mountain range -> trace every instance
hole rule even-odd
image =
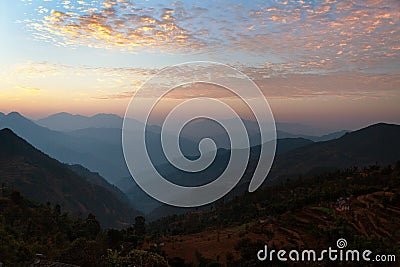
[[[62,117],[68,122],[76,118],[77,121],[74,127],[78,127],[82,121],[87,121],[89,126],[98,126],[105,121],[106,125],[102,128],[86,128],[63,132],[50,129],[39,125],[16,112],[12,112],[7,115],[0,113],[0,129],[5,128],[9,128],[33,145],[53,157],[62,162],[73,164],[80,164],[93,171],[99,172],[101,176],[105,177],[109,182],[114,183],[119,179],[129,175],[123,154],[121,137],[122,133],[121,128],[107,128],[111,126],[117,126],[118,121],[123,120],[116,115],[102,114],[89,118],[75,115],[55,115],[52,119]],[[167,161],[162,151],[160,136],[161,129],[158,127],[150,127],[146,132],[147,138],[148,150],[151,158],[156,165],[164,163]],[[197,145],[189,140],[182,138],[180,140],[184,147],[188,155],[198,155]]]
[[[147,213],[162,205],[148,196],[135,184],[127,169],[123,155],[121,143],[121,127],[123,119],[118,116],[110,114],[100,114],[90,117],[61,113],[36,121],[29,120],[18,113],[13,112],[6,115],[0,112],[0,128],[8,128],[43,152],[60,161],[69,164],[68,168],[73,170],[93,183],[100,182],[103,176],[110,184],[115,184],[118,188],[112,186],[106,189],[110,191],[118,190],[119,200],[124,201],[128,198],[137,208]],[[283,181],[294,174],[303,173],[320,169],[370,164],[376,161],[388,162],[396,158],[398,154],[395,150],[398,144],[391,133],[398,125],[376,124],[353,133],[345,130],[319,136],[310,136],[305,134],[316,132],[323,133],[324,129],[316,129],[299,124],[282,123],[278,122],[278,137],[276,158],[272,169],[266,183],[276,184]],[[223,171],[231,151],[225,147],[223,137],[224,133],[217,128],[209,127],[208,121],[198,120],[182,131],[181,144],[186,156],[193,157],[198,157],[197,146],[199,139],[209,136],[216,140],[219,147],[216,159],[210,168],[193,176],[189,180],[187,173],[180,171],[168,164],[161,148],[160,134],[161,130],[160,126],[154,125],[149,126],[146,133],[149,153],[158,170],[169,179],[174,182],[185,185],[202,184],[212,181]],[[250,159],[246,172],[238,187],[237,192],[244,192],[258,160],[259,146],[257,142],[257,123],[252,121],[244,120],[247,130],[254,136]],[[390,140],[381,136],[392,137],[391,146],[386,143]],[[292,129],[292,134],[279,129]]]
[[[383,123],[378,123],[347,134],[337,139],[321,142],[313,143],[277,156],[269,175],[269,183],[283,182],[278,178],[281,177],[310,172],[317,172],[323,169],[333,169],[346,168],[356,166],[365,166],[377,163],[383,165],[392,163],[400,159],[400,125]]]
[[[5,128],[10,128],[19,136],[26,140],[35,147],[58,160],[65,163],[76,164],[80,164],[86,167],[92,171],[97,171],[111,183],[114,177],[122,177],[129,174],[125,164],[122,152],[122,147],[119,145],[115,145],[88,137],[76,137],[65,132],[56,131],[43,127],[15,112],[0,116],[0,129]]]
[[[65,113],[60,113],[35,121],[29,119],[16,112],[12,112],[6,115],[0,112],[0,129],[9,128],[33,145],[61,162],[72,164],[80,164],[92,171],[98,172],[110,182],[115,183],[123,177],[129,176],[129,172],[126,166],[122,151],[121,136],[122,118],[112,114],[100,114],[90,117]],[[218,130],[208,127],[202,121],[188,127],[189,133],[180,137],[181,147],[185,155],[198,156],[198,150],[197,145],[200,137],[205,135],[204,130],[208,131],[208,136],[212,137],[221,148],[228,148],[227,138],[223,138]],[[162,152],[160,138],[161,128],[155,124],[147,127],[147,142],[149,154],[155,165],[161,165],[168,162]],[[278,131],[278,138],[305,138],[314,141],[320,137],[299,135]],[[250,121],[244,121],[255,135],[256,124]],[[253,145],[258,144],[255,138],[250,138]],[[132,119],[132,123],[141,123]],[[286,128],[292,124],[284,124]],[[197,134],[190,135],[193,131]],[[329,138],[335,138],[335,134]]]
[[[280,139],[277,143],[277,153],[273,165],[269,174],[263,185],[264,187],[283,184],[288,180],[295,180],[304,175],[317,174],[325,171],[336,170],[344,168],[351,168],[355,166],[361,167],[378,164],[384,165],[393,163],[400,159],[400,125],[382,123],[378,123],[347,134],[339,138],[333,140],[318,142],[306,141],[299,139]],[[211,169],[202,174],[185,176],[180,172],[169,171],[166,176],[172,180],[178,183],[188,178],[197,179],[196,183],[201,184],[211,179],[206,174],[211,174],[215,178],[226,165],[229,155],[229,151],[225,150],[218,156],[215,165]],[[228,200],[236,196],[244,194],[248,190],[248,186],[258,162],[259,154],[259,145],[251,148],[250,160],[244,175],[237,186],[224,198]],[[163,204],[148,215],[149,219],[158,219],[160,215],[164,216],[172,214],[187,212],[195,209],[188,209],[174,208]],[[294,146],[292,141],[300,141]]]
[[[111,114],[97,114],[91,117],[79,115],[75,115],[64,112],[60,113],[54,114],[36,121],[38,125],[57,131],[71,131],[83,129],[88,128],[122,128],[123,119],[117,115]]]
[[[75,114],[71,114],[66,112],[62,112],[39,119],[35,121],[37,124],[52,130],[68,132],[88,128],[122,128],[123,118],[114,114],[98,114],[91,116],[86,116]],[[276,122],[277,130],[299,136],[306,136],[317,137],[329,134],[330,133],[335,132],[334,130],[297,123],[280,122]],[[199,120],[194,120],[189,137],[193,137],[197,135],[199,129],[202,134],[210,128],[198,127],[194,125],[206,125],[210,123],[208,120],[198,119]],[[248,119],[243,119],[245,125],[251,128],[256,128],[256,122]],[[222,123],[229,123],[230,119],[222,120]],[[129,118],[135,123],[141,123],[139,121]]]
[[[18,136],[10,129],[0,130],[0,142],[1,146],[0,155],[0,172],[1,182],[4,186],[15,188],[29,198],[43,203],[50,202],[52,205],[59,204],[63,210],[67,211],[74,215],[80,215],[85,217],[92,212],[105,227],[115,227],[120,228],[130,226],[134,221],[134,217],[141,214],[129,205],[124,194],[110,184],[102,178],[82,167],[65,165],[50,157],[35,148],[27,142]]]

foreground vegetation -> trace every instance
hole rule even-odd
[[[92,213],[86,218],[72,218],[56,204],[37,204],[25,198],[18,191],[2,186],[0,194],[0,261],[7,266],[28,266],[40,253],[47,260],[74,264],[84,266],[257,266],[261,263],[256,261],[256,252],[266,244],[270,247],[279,249],[294,248],[319,248],[334,245],[337,239],[344,237],[352,248],[371,249],[376,253],[388,253],[400,255],[400,228],[400,161],[396,164],[383,167],[375,165],[363,169],[353,168],[304,177],[295,177],[280,186],[262,189],[254,193],[238,197],[228,202],[220,201],[207,211],[190,212],[186,214],[169,216],[146,226],[144,217],[138,216],[132,226],[123,230],[103,229]]]
[[[168,266],[164,258],[150,251],[142,250],[145,237],[145,222],[144,217],[138,216],[133,226],[123,230],[107,229],[103,230],[94,215],[90,214],[86,219],[72,218],[66,213],[62,212],[59,205],[52,206],[49,202],[45,205],[40,205],[32,202],[23,197],[19,192],[2,186],[0,194],[0,261],[7,266],[26,266],[32,263],[35,257],[44,257],[46,260],[74,264],[82,266]]]
[[[255,254],[267,243],[269,248],[286,249],[305,249],[335,246],[337,240],[344,237],[353,249],[370,249],[377,253],[391,253],[400,256],[400,161],[396,164],[384,167],[376,165],[361,169],[355,167],[348,169],[335,171],[288,180],[284,185],[264,189],[235,199],[226,203],[222,200],[208,212],[192,212],[187,214],[170,216],[150,224],[149,232],[155,243],[164,241],[165,251],[171,257],[178,257],[187,262],[205,263],[218,262],[230,266],[259,266]]]

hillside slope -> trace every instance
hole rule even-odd
[[[7,186],[15,188],[20,191],[26,196],[32,199],[43,203],[48,201],[54,204],[59,203],[62,208],[76,215],[80,214],[86,217],[88,213],[93,213],[105,227],[121,227],[130,225],[133,221],[138,212],[129,207],[130,206],[116,197],[114,193],[101,186],[91,183],[74,172],[61,163],[44,154],[16,135],[9,129],[4,129],[0,131],[0,142],[1,146],[0,155],[0,172],[1,182]]]
[[[256,256],[258,251],[268,244],[268,249],[315,249],[319,251],[330,246],[335,247],[337,239],[343,238],[347,240],[349,249],[370,250],[375,254],[396,255],[397,261],[400,254],[399,247],[400,232],[398,228],[400,221],[400,160],[396,163],[389,166],[374,165],[367,168],[354,168],[304,177],[300,180],[287,182],[284,186],[268,187],[237,198],[229,202],[219,201],[215,207],[206,211],[193,211],[186,214],[170,216],[150,224],[149,232],[155,237],[152,243],[164,242],[164,249],[169,258],[179,257],[189,263],[197,264],[202,260],[217,261],[230,266],[266,266],[264,262],[258,262]],[[333,266],[332,262],[326,261],[314,266]],[[385,262],[383,266],[398,266],[397,262]],[[350,266],[365,266],[365,263],[358,263]],[[279,261],[270,266],[283,266]]]
[[[377,163],[384,164],[390,164],[400,159],[400,125],[380,123],[346,134],[339,138],[333,140],[321,142],[313,142],[309,140],[300,138],[292,139],[279,139],[277,143],[277,151],[273,165],[269,174],[263,185],[268,186],[284,183],[289,179],[293,180],[310,172],[319,173],[328,170],[338,169],[356,166],[362,167]],[[167,177],[176,182],[180,182],[185,179],[191,178],[204,183],[214,179],[224,170],[229,159],[229,150],[224,150],[225,153],[221,153],[217,160],[207,170],[200,173],[192,174],[184,176],[179,172],[173,170],[167,171]],[[248,186],[258,162],[260,147],[255,145],[251,150],[249,163],[245,173],[239,183],[225,198],[230,199],[235,196],[241,195],[248,190]],[[163,205],[149,214],[148,219],[153,220],[168,215],[190,211],[190,209],[185,209],[173,208]]]
[[[378,123],[356,131],[346,134],[338,139],[322,142],[313,143],[277,156],[272,169],[269,175],[269,182],[281,182],[277,177],[284,176],[290,176],[324,169],[341,168],[356,166],[365,166],[377,163],[384,164],[388,164],[400,159],[400,125],[382,123]]]
[[[117,145],[93,138],[89,137],[85,137],[73,136],[63,132],[56,131],[40,126],[16,112],[12,112],[7,115],[0,116],[0,129],[8,128],[37,148],[60,161],[71,164],[80,164],[93,171],[97,171],[111,183],[113,178],[127,176],[129,173],[124,160],[121,144]]]

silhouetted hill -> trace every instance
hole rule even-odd
[[[286,176],[296,174],[306,173],[310,171],[317,171],[323,169],[344,168],[354,166],[364,166],[376,163],[385,164],[393,162],[400,159],[400,125],[380,123],[346,134],[338,139],[322,142],[318,142],[296,149],[284,154],[277,156],[272,169],[269,175],[269,182],[276,182],[277,176]]]
[[[119,188],[114,185],[111,184],[106,180],[98,173],[94,172],[92,172],[86,168],[78,164],[73,164],[75,165],[65,165],[66,167],[70,169],[76,173],[80,176],[84,178],[91,183],[98,185],[104,188],[105,188],[111,192],[121,201],[125,203],[130,203],[129,199],[127,197]]]
[[[86,216],[90,213],[94,214],[105,227],[121,227],[130,225],[133,221],[138,212],[134,210],[126,203],[117,198],[114,193],[103,187],[90,182],[80,176],[68,168],[63,164],[53,159],[36,149],[24,140],[16,135],[9,129],[4,129],[0,131],[0,142],[1,146],[0,155],[0,173],[1,181],[8,186],[16,188],[26,196],[36,201],[56,203],[60,204],[62,208],[71,212],[76,215],[80,214]]]
[[[277,130],[277,135],[278,139],[295,138],[301,138],[310,140],[315,142],[326,141],[336,139],[341,137],[345,134],[351,131],[346,130],[343,130],[335,132],[334,132],[320,136],[316,136],[300,134],[295,134],[279,130]]]
[[[299,138],[301,137],[297,138],[290,138],[278,139],[277,141],[276,150],[276,154],[281,154],[286,153],[290,151],[313,143],[313,141],[303,138]]]
[[[207,137],[212,139],[215,141],[218,148],[230,149],[230,145],[229,138],[223,127],[217,123],[213,121],[202,119],[198,119],[193,121],[183,128],[181,135],[187,139],[191,140],[197,143],[203,138]],[[284,123],[276,122],[276,133],[278,139],[297,138],[302,138],[314,141],[324,141],[334,139],[340,137],[348,131],[340,131],[322,135],[319,134],[330,130],[294,123]],[[260,144],[260,130],[257,122],[250,120],[242,119],[243,122],[247,130],[249,136],[250,146],[255,146]],[[230,120],[226,120],[221,122],[228,124],[232,121]]]
[[[264,185],[270,185],[282,183],[288,179],[292,180],[298,178],[302,174],[306,174],[311,171],[317,173],[327,170],[337,169],[355,166],[366,166],[377,163],[385,164],[392,163],[400,159],[400,126],[396,125],[380,123],[346,134],[340,138],[323,142],[314,142],[304,139],[278,139],[277,146],[277,151],[273,165]],[[229,159],[229,151],[221,149],[219,154],[211,166],[204,171],[194,174],[186,174],[182,172],[175,171],[170,167],[160,166],[166,177],[178,184],[188,185],[193,186],[189,179],[194,179],[197,184],[203,184],[215,179],[224,170]],[[228,199],[242,194],[248,190],[248,186],[258,162],[259,152],[259,146],[251,147],[250,160],[244,175],[235,188],[225,197]],[[162,215],[177,213],[181,213],[182,209],[167,207],[164,205],[150,213],[149,219],[155,219]],[[189,211],[194,209],[187,209],[184,211]]]
[[[346,134],[352,132],[348,130],[342,130],[340,131],[334,132],[320,136],[316,137],[312,137],[311,140],[315,142],[320,141],[327,141],[339,138]]]
[[[205,170],[198,173],[188,173],[180,171],[169,165],[164,165],[158,166],[158,170],[163,174],[163,176],[177,184],[190,186],[208,183],[217,178],[225,169],[228,163],[230,155],[230,150],[223,149],[219,149],[215,161]],[[146,203],[146,209],[142,211],[147,213],[146,217],[150,221],[172,214],[178,214],[193,210],[200,210],[209,208],[209,206],[194,209],[171,207],[157,202],[149,197],[143,192],[137,191],[137,186],[132,179],[127,178],[120,181],[120,184],[126,188],[125,193],[129,198],[135,201],[140,198]],[[250,163],[244,175],[243,182],[239,182],[241,186],[233,190],[226,198],[229,199],[237,195],[240,195],[247,191],[247,183],[255,167],[255,163],[258,159],[259,151],[259,145],[250,149]],[[277,155],[314,143],[309,140],[300,138],[277,139]],[[153,207],[153,211],[149,209]]]
[[[19,136],[26,140],[35,147],[39,149],[60,161],[70,164],[79,164],[93,171],[98,172],[111,183],[113,183],[122,177],[127,177],[129,174],[123,154],[121,137],[122,133],[120,128],[87,128],[69,132],[62,132],[56,131],[40,126],[18,113],[14,112],[0,117],[0,129],[5,128],[10,128]],[[147,143],[150,156],[156,165],[165,163],[166,159],[162,151],[160,135],[160,127],[156,126],[151,126],[147,133]],[[181,143],[185,153],[189,155],[196,155],[198,152],[197,144],[183,138],[181,138]],[[91,118],[104,117],[102,114]],[[119,118],[113,114],[112,118]]]

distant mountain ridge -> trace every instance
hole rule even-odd
[[[337,139],[321,142],[313,143],[277,156],[269,175],[270,178],[268,182],[276,183],[279,176],[287,176],[314,171],[320,169],[345,168],[355,166],[364,166],[377,163],[382,164],[390,164],[400,159],[400,125],[384,123],[378,123],[347,134]]]
[[[10,187],[14,187],[28,197],[32,199],[43,203],[49,201],[53,204],[60,204],[63,209],[71,212],[76,215],[81,214],[86,217],[88,213],[93,213],[105,227],[125,227],[133,223],[134,217],[140,213],[133,209],[126,203],[122,201],[112,192],[105,187],[91,182],[80,176],[63,164],[53,159],[36,149],[9,129],[4,129],[0,131],[0,142],[1,146],[0,155],[0,172],[1,182]]]
[[[277,121],[276,124],[277,129],[286,132],[297,135],[310,136],[321,136],[334,132],[334,130],[327,128],[321,127],[317,127],[305,124],[300,123],[286,122]]]
[[[39,125],[16,112],[13,112],[7,115],[0,116],[0,129],[9,128],[36,147],[60,161],[71,164],[80,164],[93,171],[99,172],[105,178],[112,183],[121,178],[130,175],[126,165],[123,153],[121,136],[122,132],[121,128],[86,128],[69,132],[63,132],[52,130]],[[151,126],[147,132],[146,138],[149,152],[152,159],[156,165],[165,163],[166,159],[162,151],[160,135],[161,131],[160,127],[156,126]],[[180,138],[184,148],[184,153],[188,155],[198,155],[197,145],[191,141],[184,138]],[[110,115],[111,118],[118,118],[123,120],[115,115]],[[140,123],[133,120],[132,123]],[[102,115],[91,117],[92,118],[97,117]]]
[[[124,193],[129,195],[130,200],[136,202],[149,197],[135,185],[132,186],[132,180],[126,167],[121,144],[121,128],[86,128],[65,132],[55,131],[41,126],[17,113],[13,112],[7,115],[0,113],[0,129],[6,127],[10,128],[20,136],[36,147],[60,161],[70,164],[80,164],[91,171],[98,172],[110,182],[117,185]],[[303,156],[296,156],[292,153],[307,150],[312,146],[320,147],[320,141],[329,140],[335,144],[327,150],[334,151],[341,146],[333,142],[351,134],[346,131],[341,131],[323,136],[305,136],[301,134],[294,134],[283,132],[278,129],[278,145],[275,162],[267,182],[271,181],[277,182],[281,180],[280,176],[290,176],[298,171],[306,172],[320,168],[333,168],[335,162],[327,160],[324,155],[318,155],[323,150]],[[175,172],[172,168],[165,166],[165,159],[161,149],[161,143],[159,138],[160,126],[151,125],[148,132],[149,150],[152,158],[165,173],[172,176],[171,180],[184,184],[187,180],[182,172]],[[229,154],[222,154],[218,159],[219,163],[210,171],[195,175],[195,179],[200,178],[200,183],[212,180],[212,175],[217,174],[222,170]],[[184,139],[186,144],[182,147],[190,147],[188,155],[195,155],[190,153],[197,151],[197,143],[188,135]],[[355,158],[360,158],[361,152],[348,158],[344,157],[341,151],[337,157],[343,158],[346,164],[339,162],[342,166],[356,162]],[[245,174],[249,177],[251,170],[255,168],[257,157],[256,153],[252,153],[248,169]],[[195,132],[198,138],[208,128],[201,124],[186,133]],[[108,116],[105,114],[86,118],[91,119],[101,117],[107,117],[113,120],[121,122],[122,118],[115,115]],[[147,210],[154,208],[154,204],[151,200],[143,204]],[[255,129],[256,123],[246,122],[251,129]],[[65,114],[61,116],[75,117],[80,118],[85,116]],[[286,161],[290,160],[291,164],[285,165]],[[356,139],[354,143],[360,142]],[[347,151],[343,150],[345,155]]]
[[[88,128],[122,128],[123,119],[117,115],[111,114],[97,114],[93,116],[89,117],[90,116],[75,115],[65,112],[49,115],[48,117],[37,120],[36,122],[40,125],[53,130],[62,131],[71,131],[83,129]]]
[[[80,130],[87,128],[122,128],[123,118],[114,114],[102,114],[102,113],[91,116],[76,115],[65,112],[61,112],[35,121],[40,125],[50,129],[64,132],[68,132]],[[335,132],[329,129],[296,123],[280,122],[276,122],[278,138],[296,138],[300,137],[314,141],[322,141],[337,138],[344,134],[348,130],[343,130]],[[214,123],[203,119],[198,119],[191,123],[190,127],[184,130],[182,134],[185,138],[194,140],[209,133],[216,138],[216,140],[220,139],[223,134],[222,128],[219,129],[214,127]],[[243,121],[249,131],[250,135],[255,135],[258,127],[256,122],[251,120],[243,119]],[[226,140],[220,147],[227,148]],[[138,120],[130,119],[135,123],[142,124]],[[232,120],[228,119],[223,121],[223,123],[228,123]],[[150,125],[150,129],[154,132],[154,130]],[[252,145],[257,145],[254,141]],[[160,127],[154,125],[154,127]]]
[[[293,134],[288,132],[280,131],[282,130],[277,130],[277,133],[278,139],[295,138],[301,138],[310,140],[316,142],[326,141],[336,139],[341,137],[347,133],[351,132],[352,131],[346,130],[342,130],[319,136],[315,136],[300,134]]]
[[[376,163],[383,165],[392,163],[400,160],[400,125],[382,123],[378,123],[347,134],[337,139],[320,142],[314,142],[304,139],[279,139],[277,145],[277,151],[273,165],[269,174],[263,185],[264,186],[276,185],[285,183],[288,179],[293,180],[297,179],[301,175],[306,175],[310,173],[319,173],[323,171],[330,170],[354,167],[355,166],[362,167],[372,165]],[[259,156],[259,145],[251,148],[250,158],[248,166],[244,175],[237,185],[225,198],[229,199],[236,195],[240,195],[248,190],[248,186],[258,162]],[[164,205],[149,213],[149,218],[154,220],[163,215],[193,211],[193,209],[185,209],[173,208]],[[178,180],[182,179],[179,173],[175,174],[171,172],[168,174]],[[222,159],[226,159],[228,155],[222,154]],[[223,167],[218,165],[215,169],[219,170]]]
[[[178,170],[167,164],[157,166],[158,171],[166,178],[175,183],[183,185],[192,186],[195,184],[203,184],[209,182],[219,176],[225,168],[230,156],[230,150],[220,149],[215,160],[207,169],[199,173],[189,174]],[[134,203],[141,201],[141,211],[148,213],[148,219],[151,220],[159,218],[159,216],[166,215],[172,212],[180,213],[186,211],[186,209],[182,209],[170,207],[165,210],[165,206],[150,197],[140,189],[131,177],[126,177],[119,180],[116,184],[128,197]],[[279,139],[277,142],[277,155],[285,153],[291,150],[305,146],[314,142],[313,141],[301,138],[289,138],[285,139]],[[250,160],[253,162],[258,159],[258,151],[252,151]]]

